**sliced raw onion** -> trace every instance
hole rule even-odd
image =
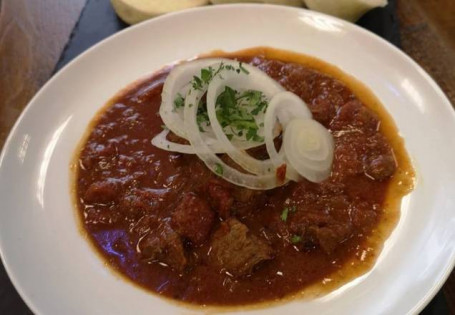
[[[210,149],[201,136],[197,122],[197,106],[188,106],[186,105],[197,103],[201,99],[205,92],[205,90],[200,91],[195,91],[186,97],[184,112],[185,128],[187,129],[188,139],[194,148],[197,155],[206,165],[211,171],[222,177],[226,180],[236,185],[259,190],[271,189],[283,184],[277,181],[275,174],[272,173],[268,175],[253,175],[243,173],[233,168],[225,163]]]
[[[168,151],[177,152],[187,154],[194,154],[194,148],[190,145],[179,144],[171,141],[167,140],[167,135],[169,134],[169,130],[168,129],[164,129],[164,130],[153,138],[151,142],[153,145],[161,149]]]
[[[159,113],[164,123],[172,132],[185,139],[186,135],[184,128],[183,115],[183,110],[175,110],[174,105],[174,101],[179,93],[184,93],[182,96],[186,95],[188,91],[190,91],[191,87],[189,83],[195,75],[199,75],[201,69],[209,66],[217,62],[215,59],[201,59],[175,66],[168,76],[164,84],[161,96],[162,100]]]
[[[288,124],[284,132],[283,143],[285,155],[289,163],[300,175],[313,182],[320,182],[324,180],[330,175],[333,158],[334,145],[333,138],[329,131],[317,121],[308,119],[293,119]]]
[[[178,94],[185,96],[193,90],[190,83],[194,76],[199,76],[202,68],[206,68],[210,67],[217,69],[221,63],[227,65],[234,67],[238,67],[240,62],[222,58],[207,58],[184,63],[174,67],[167,78],[164,84],[162,94],[162,101],[159,112],[162,119],[167,128],[180,137],[186,138],[186,132],[184,127],[183,114],[183,109],[174,109],[174,102]],[[278,91],[284,91],[284,88],[277,82],[269,77],[259,69],[248,64],[242,64],[243,68],[256,78],[261,78],[264,82],[267,78],[270,93],[270,97]],[[246,150],[252,148],[262,145],[263,143],[251,141],[240,141],[235,138],[232,142],[239,148]],[[211,145],[219,148],[214,138],[209,136],[214,135],[209,128],[203,136]],[[223,75],[232,71],[225,70],[219,73]]]
[[[195,150],[193,146],[172,142],[167,139],[167,136],[171,130],[165,129],[153,138],[151,142],[154,146],[167,151],[176,152],[187,154],[196,154]],[[207,140],[209,141],[205,140],[210,148],[213,152],[219,154],[226,153],[226,149],[219,145],[219,143],[212,143],[212,139]]]
[[[152,144],[162,149],[187,154],[196,154],[206,164],[209,169],[233,184],[253,189],[270,189],[281,185],[290,180],[299,181],[302,177],[314,182],[320,182],[330,175],[334,149],[333,138],[327,129],[314,120],[305,102],[293,93],[285,91],[283,87],[259,69],[249,65],[226,59],[203,59],[176,66],[169,75],[164,84],[160,114],[165,124],[170,130],[164,130],[152,139]],[[217,99],[227,86],[239,92],[250,91],[260,91],[269,103],[265,112],[254,113],[255,124],[259,127],[256,131],[258,136],[264,137],[264,141],[247,140],[246,136],[234,135],[229,139],[217,118]],[[193,77],[201,75],[201,68],[221,69],[208,83],[205,79],[202,85],[193,86]],[[206,97],[207,111],[209,121],[202,131],[197,121],[198,115],[198,107],[202,97]],[[269,160],[257,160],[243,150],[259,146],[265,144],[269,156]],[[166,139],[170,131],[189,141],[189,145],[172,142]],[[243,172],[227,164],[216,154],[225,153],[245,171]],[[277,152],[273,141],[283,130],[282,148]],[[185,98],[183,106],[175,109],[174,102],[179,93]],[[277,178],[278,171],[286,166],[285,178]]]
[[[285,157],[284,146],[281,147],[280,152],[277,152],[274,141],[274,137],[272,131],[278,120],[284,130],[290,121],[294,118],[311,119],[312,115],[305,102],[292,92],[282,92],[275,95],[270,102],[266,112],[264,120],[265,138],[265,142],[268,154],[274,166],[277,168],[284,164],[287,162]],[[287,165],[286,172],[286,177],[295,181],[300,180],[300,175],[295,171],[291,165]]]
[[[270,174],[274,169],[273,165],[270,160],[259,160],[252,157],[244,151],[239,149],[229,140],[219,122],[216,115],[216,101],[218,97],[224,90],[227,85],[235,90],[258,90],[262,92],[270,99],[274,95],[282,91],[283,87],[277,87],[276,82],[269,77],[264,73],[256,68],[250,66],[248,69],[249,73],[242,73],[231,72],[223,73],[222,77],[217,77],[213,79],[208,88],[207,93],[207,111],[212,129],[216,136],[218,141],[226,148],[226,152],[231,159],[247,171],[259,175]],[[256,123],[263,122],[263,113],[256,114]],[[260,127],[257,134],[261,135],[264,134],[264,127]]]

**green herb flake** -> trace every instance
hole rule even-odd
[[[197,123],[199,127],[200,132],[205,132],[203,125],[208,126],[210,125],[210,123],[208,115],[206,103],[205,99],[201,99],[198,104],[197,115],[196,117]]]
[[[212,78],[213,68],[209,67],[208,69],[205,68],[201,69],[201,77],[202,81],[206,84],[210,83],[209,82]]]
[[[231,141],[233,137],[233,134],[226,134],[227,138]]]
[[[249,128],[246,134],[246,139],[249,140],[254,140],[255,142],[255,138],[258,137],[257,133],[257,129],[253,128]]]
[[[288,207],[285,207],[283,211],[280,216],[280,217],[283,222],[286,222],[288,217],[289,209]]]
[[[297,235],[293,235],[290,240],[292,244],[296,244],[302,241],[302,237]]]
[[[242,62],[240,62],[239,65],[239,69],[246,74],[249,74],[249,71],[243,67]]]
[[[174,101],[174,107],[175,109],[182,108],[184,106],[185,100],[183,96],[179,93],[178,93]]]
[[[258,136],[260,135],[256,135],[253,137],[253,141],[258,142],[264,142],[264,137]]]
[[[202,79],[196,76],[193,76],[192,85],[192,87],[196,90],[202,90],[203,81],[201,80]]]
[[[223,62],[221,62],[217,70],[213,73],[212,78],[216,77],[219,73],[227,67],[228,66],[225,66]]]
[[[225,89],[218,97],[216,103],[222,107],[224,108],[235,107],[237,103],[236,100],[236,91],[231,88],[232,87],[226,86],[225,85]]]
[[[260,102],[259,104],[255,105],[256,108],[251,111],[252,116],[253,115],[257,115],[262,111],[264,111],[264,108],[265,110],[268,104],[265,102]]]
[[[164,130],[168,130],[168,127],[165,125],[161,125],[161,128]]]
[[[223,91],[218,96],[216,102],[216,116],[222,128],[230,128],[232,134],[238,135],[239,137],[246,136],[246,140],[251,141],[263,142],[264,138],[258,134],[259,128],[255,120],[255,115],[264,110],[268,105],[264,95],[261,91],[249,90],[240,93],[229,86],[225,86]]]
[[[224,171],[222,165],[218,163],[216,163],[215,166],[214,170],[216,174],[220,175],[221,176],[222,176]]]

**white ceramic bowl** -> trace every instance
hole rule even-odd
[[[353,75],[372,89],[395,119],[418,173],[417,188],[403,201],[401,218],[372,271],[324,297],[309,301],[294,301],[268,309],[249,311],[276,314],[404,314],[418,312],[436,293],[452,269],[455,257],[455,116],[450,104],[439,88],[425,72],[407,56],[380,38],[356,26],[328,16],[299,9],[262,5],[233,5],[201,8],[160,17],[127,29],[104,41],[80,56],[52,78],[30,102],[11,133],[0,159],[0,246],[3,262],[14,284],[31,309],[39,314],[164,314],[197,312],[171,303],[136,287],[113,274],[78,231],[77,219],[71,204],[69,163],[76,145],[96,111],[114,94],[127,84],[172,62],[216,49],[231,51],[249,47],[265,45],[312,55],[338,66],[344,71]]]

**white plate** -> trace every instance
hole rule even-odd
[[[41,314],[163,314],[196,312],[171,303],[136,287],[114,275],[81,236],[70,198],[69,163],[77,143],[96,112],[113,94],[132,81],[169,63],[215,49],[230,51],[256,46],[265,45],[313,55],[338,66],[359,79],[372,89],[395,119],[418,172],[418,186],[403,202],[401,219],[372,271],[325,297],[310,301],[295,301],[269,309],[268,313],[297,314],[402,314],[418,312],[433,297],[451,271],[455,258],[455,116],[450,104],[439,88],[424,71],[400,51],[376,36],[356,26],[328,16],[299,9],[262,5],[232,5],[207,7],[161,17],[130,28],[102,42],[79,57],[52,78],[32,100],[17,123],[8,140],[0,160],[0,247],[3,260],[10,277],[23,298],[34,312]]]

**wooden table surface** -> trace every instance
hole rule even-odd
[[[2,148],[7,135],[18,116],[30,99],[52,74],[58,60],[84,5],[87,0],[32,0],[0,0],[1,7],[0,16],[0,149]],[[436,80],[453,104],[455,103],[455,0],[396,0],[396,10],[400,26],[401,48],[418,63]],[[0,267],[0,314],[28,314],[29,311],[11,287],[2,287],[2,283],[8,283]],[[445,301],[441,293],[432,303],[437,305],[426,310],[424,314],[455,314],[455,272],[453,272],[443,288]],[[104,0],[88,0],[96,3]]]

